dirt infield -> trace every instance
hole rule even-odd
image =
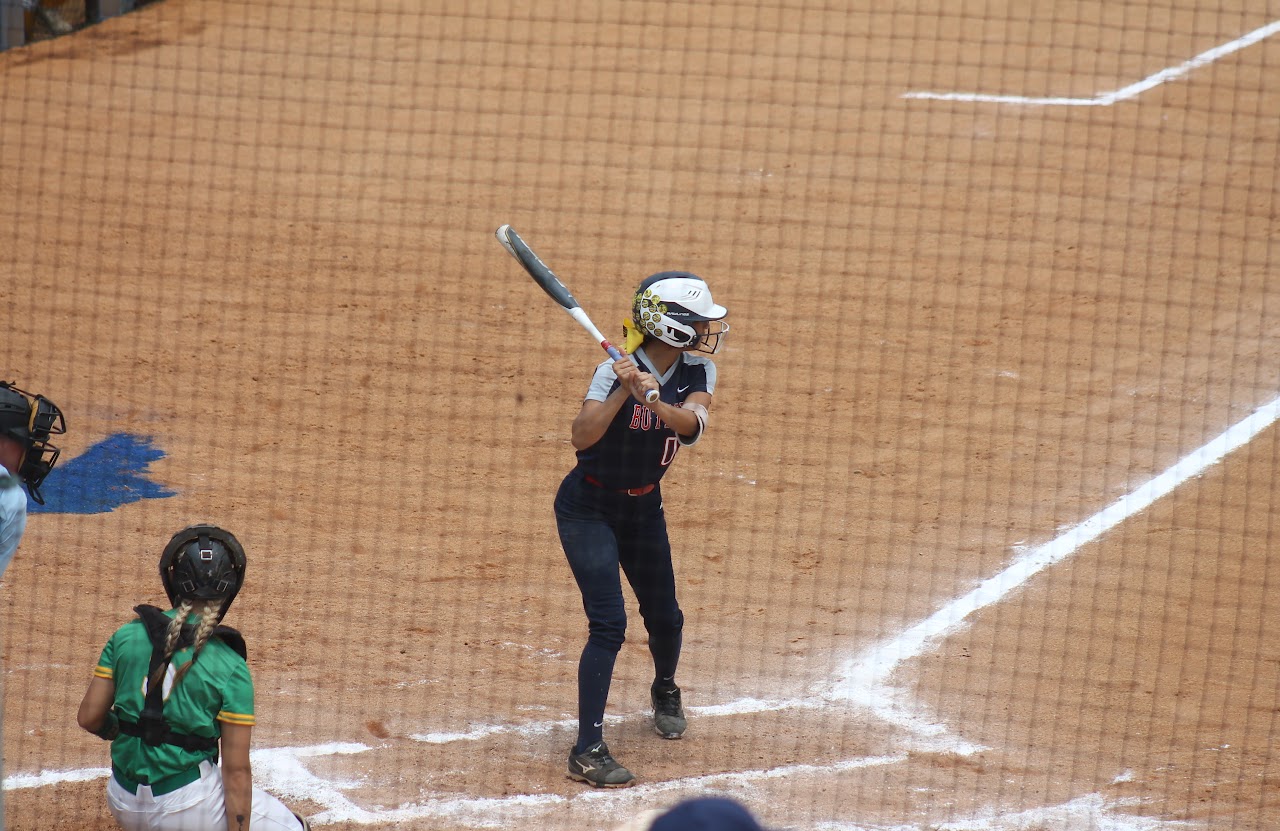
[[[256,781],[325,827],[607,829],[638,811],[709,791],[739,797],[772,826],[819,831],[962,829],[1266,829],[1280,825],[1276,739],[1280,697],[1280,574],[1268,554],[1275,537],[1280,292],[1276,289],[1277,38],[1240,39],[1272,22],[1243,1],[1208,11],[1177,4],[1085,3],[1030,21],[1011,8],[814,9],[808,4],[431,4],[385,0],[365,9],[165,0],[92,28],[0,55],[0,295],[4,301],[0,372],[56,400],[68,416],[63,462],[3,584],[5,798],[9,829],[106,829],[106,745],[76,729],[74,713],[102,644],[137,603],[161,600],[155,560],[173,530],[204,519],[233,529],[249,552],[249,580],[227,621],[246,633],[257,690]],[[556,538],[550,500],[573,459],[568,430],[600,352],[508,259],[491,233],[509,221],[560,274],[610,336],[618,334],[632,287],[649,272],[684,267],[708,278],[731,320],[708,440],[682,452],[663,485],[687,625],[681,676],[692,725],[685,741],[661,742],[646,723],[648,656],[637,613],[617,667],[605,737],[641,785],[623,792],[594,793],[564,778],[585,616]],[[76,459],[121,433],[162,452],[142,473],[170,493],[98,512],[59,510]],[[915,96],[915,92],[1011,95],[1010,101]]]

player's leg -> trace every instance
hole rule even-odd
[[[123,786],[113,773],[108,785],[108,806],[118,823],[127,831],[183,831],[194,828],[226,828],[220,767],[207,761],[200,764],[199,779],[167,793],[154,794],[149,786]]]
[[[148,788],[140,788],[136,794],[131,794],[112,779],[108,789],[109,808],[121,826],[129,831],[187,831],[198,828],[226,828],[223,786],[220,767],[207,762],[201,765],[201,778],[173,792],[152,797],[147,796]],[[305,831],[305,822],[293,813],[277,798],[258,788],[253,788],[249,827],[261,831]]]
[[[649,636],[649,646],[655,665],[655,682],[673,683],[681,652],[684,617],[678,602],[671,548],[659,494],[636,498],[646,501],[629,521],[618,529],[620,564],[637,598],[640,612]]]
[[[681,653],[684,618],[677,599],[671,549],[659,493],[638,499],[652,500],[641,505],[629,527],[619,529],[620,549],[620,564],[636,595],[649,639],[649,647],[654,663],[654,679],[650,689],[655,729],[665,738],[680,738],[687,726],[680,690],[675,680]]]
[[[260,789],[254,788],[252,794],[252,818],[249,827],[255,831],[309,831],[309,824],[301,817],[293,812],[279,799]]]
[[[149,827],[150,803],[142,804],[136,794],[122,787],[113,776],[109,776],[106,791],[108,809],[116,820],[122,831],[146,831]]]
[[[588,623],[588,638],[578,664],[578,736],[569,758],[570,776],[600,786],[623,786],[635,778],[611,757],[603,740],[603,722],[614,665],[625,637],[626,615],[619,571],[617,542],[607,511],[595,494],[582,492],[583,485],[569,476],[562,485],[555,503],[557,526],[563,550],[580,591]]]

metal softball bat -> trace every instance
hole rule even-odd
[[[564,284],[509,225],[505,224],[496,230],[495,235],[504,248],[525,270],[540,287],[563,309],[587,331],[614,360],[623,358],[623,353],[605,338]],[[646,403],[653,403],[659,399],[659,390],[648,390],[645,395]]]

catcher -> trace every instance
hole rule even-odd
[[[107,786],[108,809],[126,831],[309,831],[309,823],[266,792],[252,787],[249,753],[254,716],[253,689],[244,640],[236,630],[220,624],[243,584],[247,564],[242,546],[231,533],[213,525],[193,525],[176,533],[163,551],[159,565],[160,579],[173,608],[168,611],[144,604],[134,608],[139,617],[118,629],[105,646],[78,712],[79,726],[111,743],[112,773]]]

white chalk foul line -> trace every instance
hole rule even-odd
[[[1176,66],[1167,68],[1126,87],[1087,98],[1055,97],[1035,97],[952,92],[916,91],[904,93],[900,97],[906,99],[915,99],[1042,106],[1107,106],[1136,96],[1159,85],[1183,76],[1198,68],[1259,42],[1280,31],[1280,19],[1257,29],[1239,38],[1208,50]]]
[[[946,729],[921,717],[900,692],[889,687],[889,678],[901,663],[917,657],[962,626],[969,615],[1000,600],[1046,568],[1057,563],[1149,506],[1188,480],[1199,475],[1237,449],[1245,445],[1280,418],[1280,397],[1261,407],[1142,486],[1125,495],[1082,522],[1065,530],[1056,538],[1017,557],[1008,567],[899,635],[875,645],[845,664],[831,685],[821,693],[828,699],[848,701],[867,707],[882,718],[918,734],[940,736]]]

